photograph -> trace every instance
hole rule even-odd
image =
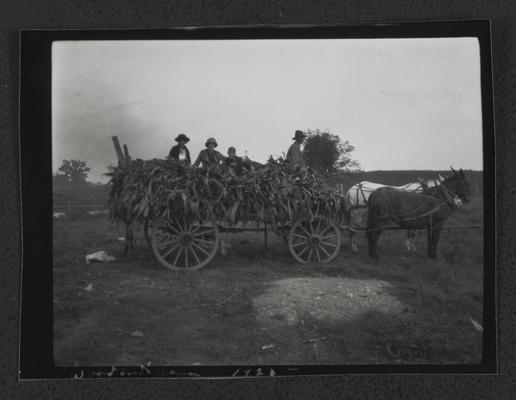
[[[235,367],[233,376],[246,376],[244,366],[327,366],[413,366],[480,365],[485,359],[485,278],[494,267],[485,255],[485,134],[481,52],[478,37],[408,37],[116,39],[53,40],[51,46],[51,151],[52,175],[52,345],[54,366],[69,368],[111,366]],[[273,368],[255,368],[256,375],[275,375]]]

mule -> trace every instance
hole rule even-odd
[[[429,188],[437,186],[441,184],[444,179],[439,173],[437,179],[424,180],[418,177],[418,181],[399,186],[391,186],[367,181],[363,181],[352,186],[347,192],[345,196],[346,201],[349,208],[346,222],[351,223],[354,218],[360,219],[361,208],[365,213],[369,198],[372,192],[380,188],[389,187],[404,191],[420,193]],[[405,245],[408,251],[416,251],[415,237],[416,230],[407,230],[405,237]],[[354,232],[350,229],[350,244],[353,252],[357,252],[358,248],[354,240]]]
[[[427,252],[429,257],[433,259],[437,258],[437,248],[443,224],[457,206],[456,196],[463,202],[468,203],[471,199],[471,193],[469,184],[462,169],[459,171],[453,170],[453,175],[443,180],[442,184],[426,189],[421,193],[407,192],[402,190],[386,187],[380,188],[372,192],[368,200],[367,234],[369,253],[372,258],[378,258],[377,243],[382,233],[382,229],[393,222],[404,229],[418,229],[427,228]]]

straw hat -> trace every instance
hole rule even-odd
[[[178,135],[175,139],[176,142],[178,142],[182,140],[183,141],[186,143],[190,141],[190,139],[184,134],[182,133]]]
[[[208,144],[212,143],[215,144],[215,147],[219,146],[218,145],[217,140],[216,142],[215,138],[210,138],[206,141],[205,146],[208,147]]]
[[[296,130],[295,133],[295,137],[291,139],[295,140],[299,138],[305,138],[306,136],[306,135],[303,131],[299,130]]]

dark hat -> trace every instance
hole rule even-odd
[[[228,153],[232,151],[235,152],[236,152],[236,148],[232,146],[228,148]]]
[[[185,141],[185,143],[189,142],[190,139],[184,134],[182,133],[178,135],[175,139],[176,142],[178,142],[182,140],[183,141]]]
[[[208,147],[208,144],[211,143],[215,144],[215,147],[219,146],[218,145],[217,141],[213,138],[210,138],[206,141],[205,146]]]
[[[295,140],[299,138],[305,138],[306,136],[306,135],[303,131],[299,130],[296,130],[295,133],[295,137],[291,139]]]

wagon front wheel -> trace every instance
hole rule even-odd
[[[288,244],[291,253],[296,260],[302,263],[306,263],[312,261],[323,263],[327,263],[334,259],[339,253],[341,243],[340,236],[340,229],[335,223],[325,218],[319,217],[311,219],[301,219],[294,223],[288,236]]]
[[[218,249],[220,237],[218,228],[216,224],[210,221],[198,222],[199,221],[190,222],[179,219],[162,219],[153,225],[150,236],[153,253],[162,265],[172,270],[179,270],[183,271],[192,270],[197,270],[207,265],[214,257]]]

